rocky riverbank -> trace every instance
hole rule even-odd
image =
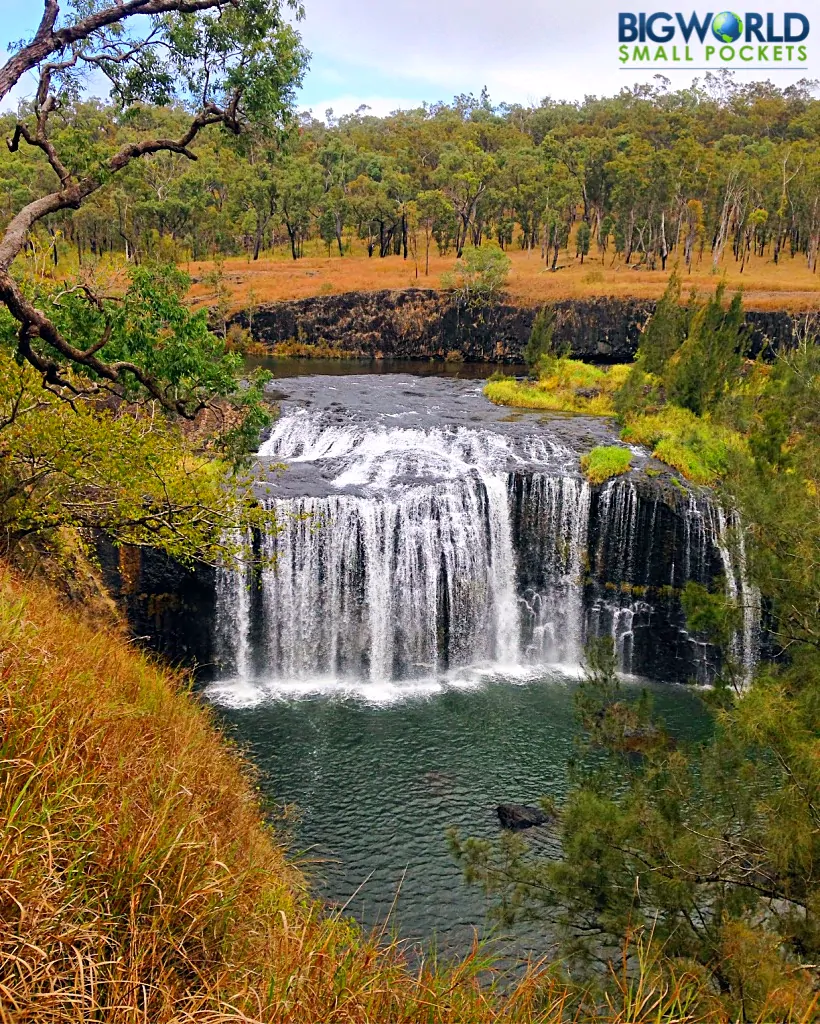
[[[328,346],[360,357],[437,360],[457,358],[478,362],[520,363],[537,308],[500,303],[464,306],[452,293],[418,289],[392,291],[353,292],[274,303],[236,314],[232,321],[250,330],[255,343],[272,351],[275,345],[289,342]],[[556,303],[556,340],[567,345],[574,357],[602,362],[621,362],[633,358],[642,329],[655,307],[654,301],[601,298],[586,300],[567,300]],[[797,318],[785,311],[747,311],[753,353],[791,342]]]

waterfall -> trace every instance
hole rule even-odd
[[[512,481],[512,491],[517,510],[517,534],[520,542],[519,561],[523,585],[521,598],[525,611],[525,642],[528,661],[535,663],[550,662],[577,665],[581,662],[584,639],[584,612],[583,579],[590,511],[590,487],[585,481],[577,477],[536,474]]]
[[[252,539],[248,531],[231,530],[225,538],[229,554],[216,571],[216,603],[215,648],[216,660],[223,674],[247,679],[251,671],[250,618],[250,587],[251,583],[246,556],[251,547]]]
[[[640,488],[627,476],[593,490],[577,471],[577,456],[548,435],[515,438],[501,432],[454,425],[409,427],[342,418],[333,410],[317,416],[300,409],[282,418],[260,452],[260,499],[275,512],[277,528],[255,541],[260,564],[252,568],[240,554],[218,571],[216,643],[222,676],[259,684],[433,681],[475,669],[508,672],[552,664],[579,666],[588,635],[611,634],[622,671],[708,681],[715,665],[707,645],[687,634],[676,596],[689,578],[708,583],[720,574],[745,611],[736,654],[750,668],[755,657],[759,601],[746,579],[744,550],[737,520],[704,495],[663,501],[659,489]],[[284,461],[289,466],[280,483],[271,486],[263,473]]]
[[[366,676],[374,681],[396,678],[431,677],[448,668],[475,663],[515,663],[518,659],[520,620],[515,582],[515,563],[504,479],[475,477],[377,500],[348,495],[278,500],[273,504],[281,532],[265,541],[274,563],[262,571],[262,581],[267,663],[287,679]]]
[[[734,511],[728,514],[719,505],[712,505],[707,509],[715,545],[720,555],[727,596],[739,607],[741,618],[741,627],[733,637],[732,654],[740,667],[745,681],[749,682],[757,660],[759,644],[759,627],[761,608],[759,591],[748,581],[744,533],[739,516]]]

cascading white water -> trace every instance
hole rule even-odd
[[[535,581],[523,590],[521,598],[525,611],[525,628],[529,626],[525,640],[526,658],[531,663],[558,663],[578,666],[581,660],[585,635],[584,621],[583,580],[590,512],[590,487],[580,477],[533,474],[522,479],[519,499],[521,510],[518,526],[519,534],[531,538],[531,550],[524,556],[534,568]]]
[[[759,645],[760,601],[758,590],[748,582],[743,532],[737,512],[728,513],[709,495],[689,493],[679,520],[684,531],[681,545],[682,563],[678,565],[672,557],[668,562],[665,583],[672,591],[679,591],[689,579],[705,584],[711,583],[711,562],[716,554],[720,562],[726,595],[739,607],[742,625],[733,639],[733,653],[748,680],[757,661]],[[597,560],[599,570],[613,583],[619,583],[623,593],[641,592],[649,574],[648,566],[653,562],[659,500],[650,503],[648,519],[639,522],[640,497],[632,481],[612,480],[604,487],[600,497]],[[615,600],[598,600],[592,610],[590,626],[593,633],[611,632],[622,671],[630,673],[634,639],[633,625],[636,614],[651,617],[651,605],[633,596],[626,604]],[[694,676],[700,682],[709,682],[708,644],[687,635],[687,641],[693,648],[693,659],[697,666]],[[635,558],[641,552],[640,565]]]
[[[266,661],[273,673],[288,679],[365,676],[374,681],[437,675],[441,670],[465,664],[518,661],[519,616],[515,585],[515,564],[504,480],[471,477],[376,500],[352,495],[279,500],[274,505],[282,532],[265,540],[274,564],[262,571]]]
[[[740,667],[745,681],[749,681],[757,661],[759,642],[758,634],[761,610],[759,591],[748,581],[744,533],[737,512],[728,513],[718,505],[710,505],[707,510],[712,535],[722,563],[727,596],[736,603],[740,611],[742,625],[733,638],[732,653]]]
[[[662,506],[640,495],[630,479],[613,480],[595,496],[577,471],[578,455],[545,431],[528,433],[470,427],[451,422],[413,425],[414,410],[402,412],[402,425],[391,426],[391,410],[376,417],[341,414],[331,407],[319,412],[296,408],[281,418],[260,451],[260,473],[284,462],[289,467],[279,483],[259,486],[260,499],[275,510],[279,529],[258,540],[263,566],[252,575],[242,561],[220,570],[217,582],[217,642],[224,676],[259,684],[431,680],[469,668],[487,668],[508,674],[511,668],[550,664],[579,665],[588,634],[612,633],[622,670],[632,671],[637,630],[650,624],[655,608],[641,597],[658,564],[667,575],[652,585],[678,590],[688,578],[706,582],[717,551],[730,592],[748,609],[738,649],[745,662],[754,658],[758,608],[746,579],[743,547],[728,542],[734,521],[707,499],[691,497],[669,563],[665,551],[655,549],[655,521]],[[709,669],[705,652],[697,676],[706,680]]]
[[[299,411],[281,419],[259,456],[304,471],[306,491],[321,489],[326,493],[264,500],[275,510],[279,530],[262,539],[260,653],[255,657],[265,677],[284,680],[437,678],[442,673],[470,666],[514,666],[554,659],[578,663],[583,641],[582,567],[589,511],[589,488],[578,476],[531,475],[526,505],[546,540],[540,591],[519,595],[510,490],[514,468],[550,462],[562,471],[575,460],[572,453],[548,437],[532,437],[516,447],[501,433],[459,427],[433,430],[334,422]],[[217,604],[234,603],[219,615],[221,646],[229,648],[231,632],[237,651],[222,658],[226,666],[249,667],[238,651],[249,647],[250,607],[222,572]]]
[[[246,679],[251,672],[250,625],[250,582],[248,569],[243,553],[250,549],[251,536],[234,529],[225,537],[229,551],[235,552],[228,563],[219,567],[216,576],[216,655],[222,671]]]

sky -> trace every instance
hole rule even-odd
[[[378,115],[471,92],[477,96],[485,85],[494,103],[537,103],[547,95],[555,99],[581,99],[587,94],[608,95],[639,82],[651,81],[657,70],[624,70],[618,63],[617,17],[618,11],[716,12],[723,9],[719,4],[633,4],[626,0],[587,0],[582,4],[564,0],[349,0],[305,0],[306,18],[297,26],[313,58],[298,100],[301,107],[322,118],[329,107],[338,115],[352,112],[363,103]],[[803,77],[820,78],[820,14],[815,3],[798,0],[765,0],[735,8],[742,17],[746,9],[764,12],[802,11],[817,23],[808,40],[808,70],[741,71],[737,76],[740,81],[768,78],[783,86]],[[41,13],[38,0],[0,0],[0,44],[32,34]],[[674,88],[689,85],[696,72],[672,70],[665,73]],[[33,81],[19,84],[12,99],[33,93]]]

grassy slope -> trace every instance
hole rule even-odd
[[[304,883],[264,825],[256,798],[239,762],[178,678],[150,663],[117,634],[91,626],[63,608],[58,597],[43,587],[21,583],[0,565],[0,721],[1,725],[0,832],[0,1022],[129,1022],[258,1020],[292,1022],[532,1020],[528,985],[505,1005],[477,987],[478,956],[453,973],[432,969],[410,974],[395,948],[382,948],[344,919],[325,916],[304,892]]]
[[[452,270],[455,260],[453,252],[443,258],[431,252],[429,276],[425,276],[423,252],[417,278],[413,261],[394,256],[368,259],[360,243],[354,243],[354,252],[343,257],[329,256],[323,243],[310,243],[306,257],[294,263],[283,247],[254,263],[242,256],[225,260],[225,282],[234,309],[261,303],[357,290],[400,289],[411,287],[440,288],[442,274]],[[659,299],[668,281],[669,271],[647,271],[613,262],[611,251],[602,264],[598,257],[581,265],[572,248],[561,254],[559,272],[546,271],[537,251],[528,253],[514,247],[507,252],[513,262],[507,290],[512,302],[525,305],[602,296],[622,298]],[[725,273],[730,290],[742,286],[747,309],[786,309],[792,312],[820,308],[820,280],[807,270],[805,258],[787,259],[776,265],[767,257],[754,257],[742,275],[730,252],[719,269]],[[694,286],[701,295],[713,294],[716,278],[711,272],[711,261],[706,253],[703,262],[694,265],[692,274],[683,274],[684,291]],[[198,302],[214,303],[213,286],[205,279],[214,266],[208,262],[183,264],[197,280],[191,293]]]

